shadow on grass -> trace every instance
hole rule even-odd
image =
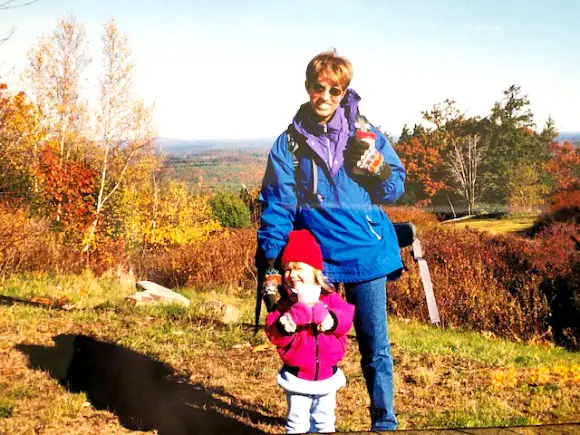
[[[253,423],[283,424],[283,419],[265,415],[243,404],[237,405],[235,397],[219,389],[208,388],[199,383],[192,384],[176,375],[169,366],[120,345],[100,341],[86,335],[63,335],[54,336],[55,347],[21,344],[17,348],[28,356],[30,368],[45,370],[71,392],[85,392],[90,403],[97,409],[106,409],[116,414],[124,427],[133,430],[158,430],[158,434],[256,434],[258,430],[223,413],[249,418]]]

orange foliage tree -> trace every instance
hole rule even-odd
[[[553,140],[550,145],[550,150],[551,158],[546,168],[549,174],[555,179],[555,191],[568,190],[579,187],[578,184],[580,177],[580,151],[573,146],[570,142],[566,141],[562,144]]]
[[[547,172],[554,179],[554,188],[549,200],[551,211],[567,208],[579,208],[580,200],[580,153],[579,149],[574,147],[571,143],[566,141],[562,144],[555,141],[550,143],[550,150],[551,158],[546,167]]]
[[[3,196],[7,195],[21,197],[28,196],[35,191],[36,184],[34,178],[33,168],[37,165],[38,143],[43,138],[43,132],[40,126],[39,119],[40,114],[37,108],[27,97],[23,91],[14,95],[10,94],[6,85],[0,83],[0,191]]]
[[[399,143],[397,147],[397,151],[407,172],[407,184],[412,185],[422,191],[424,195],[422,198],[417,198],[416,205],[420,207],[429,205],[434,195],[445,188],[445,183],[438,176],[443,163],[440,149],[436,148],[433,144],[423,138],[417,137],[411,137],[407,142]]]
[[[47,147],[40,152],[40,161],[37,170],[37,175],[40,181],[40,189],[47,204],[58,204],[59,207],[48,207],[55,214],[50,217],[62,227],[69,236],[73,234],[75,239],[85,231],[90,222],[97,182],[98,174],[83,162],[73,161],[67,161],[51,148]]]

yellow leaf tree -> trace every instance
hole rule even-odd
[[[105,24],[102,39],[103,70],[100,81],[99,110],[97,118],[97,138],[95,152],[95,163],[100,175],[100,182],[94,210],[94,219],[86,234],[84,241],[83,252],[88,252],[95,241],[95,237],[100,221],[104,219],[106,210],[105,206],[120,189],[123,183],[129,185],[131,177],[140,177],[144,171],[154,170],[156,163],[153,146],[153,131],[151,125],[151,110],[141,101],[133,98],[132,91],[134,65],[126,36],[120,34],[116,21],[112,20]]]
[[[37,181],[35,177],[35,167],[38,161],[38,149],[37,144],[42,140],[43,134],[39,119],[40,115],[36,106],[26,96],[22,91],[15,94],[10,93],[6,85],[0,83],[0,192],[4,198],[13,196],[20,197],[28,196],[38,190]]]
[[[214,219],[208,202],[209,198],[205,195],[193,195],[184,183],[173,180],[168,180],[159,186],[154,176],[151,183],[141,186],[134,185],[124,191],[124,212],[123,217],[126,230],[126,240],[132,245],[147,247],[163,247],[188,244],[204,239],[212,232],[221,229],[219,222]]]

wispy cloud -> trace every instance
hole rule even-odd
[[[498,26],[488,25],[478,25],[473,28],[473,31],[477,32],[490,33],[502,33],[503,31],[502,27]]]

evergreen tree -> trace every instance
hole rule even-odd
[[[546,141],[534,130],[535,126],[528,97],[522,93],[520,86],[514,84],[503,92],[504,97],[500,102],[496,102],[492,108],[485,135],[488,148],[486,154],[483,167],[486,191],[485,200],[489,203],[499,206],[507,205],[509,194],[506,188],[509,184],[509,173],[513,174],[513,168],[519,165],[525,165],[540,170],[549,158]]]

